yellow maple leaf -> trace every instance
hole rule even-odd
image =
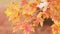
[[[18,22],[20,18],[18,14],[19,10],[19,8],[18,4],[14,4],[14,2],[12,5],[11,3],[5,11],[5,15],[6,14],[10,22],[12,22],[13,25],[17,23]]]

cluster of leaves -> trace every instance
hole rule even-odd
[[[15,3],[8,5],[10,6],[6,9],[5,13],[8,17],[9,21],[12,23],[13,27],[13,32],[15,32],[19,30],[23,30],[24,32],[24,34],[29,34],[31,30],[32,31],[35,32],[34,29],[34,27],[40,25],[38,24],[42,24],[43,20],[41,17],[43,14],[43,18],[50,17],[55,21],[59,21],[60,21],[59,18],[60,20],[60,14],[59,16],[60,12],[60,9],[59,11],[60,7],[59,0],[57,1],[58,0],[53,0],[52,2],[52,0],[47,3],[49,3],[49,7],[48,5],[49,9],[47,9],[44,13],[44,15],[41,11],[40,13],[41,10],[37,7],[36,6],[41,2],[39,0],[35,1],[37,0],[33,1],[26,1],[28,0],[24,1],[26,0],[21,0],[20,6],[20,8],[18,4],[13,4]],[[60,28],[59,30],[60,26],[59,24],[60,22],[57,24],[56,22],[57,26],[54,24],[55,25],[51,28],[56,28],[55,30],[57,30],[58,29],[60,33]],[[54,33],[54,29],[53,30]]]
[[[60,12],[60,9],[59,11],[60,7],[60,0],[50,0],[49,6],[51,11],[50,10],[52,18],[53,19],[55,24],[51,26],[53,27],[52,28],[53,34],[60,34],[60,24],[59,26],[60,22],[60,14],[59,16]]]

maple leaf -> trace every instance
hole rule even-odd
[[[19,8],[17,4],[10,4],[6,10],[5,11],[6,16],[7,15],[10,22],[12,22],[13,26],[14,25],[18,22],[20,18],[18,14]]]

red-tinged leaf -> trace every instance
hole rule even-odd
[[[31,5],[33,8],[37,6],[37,3],[32,3]]]
[[[55,31],[58,31],[58,26],[56,25],[53,27]]]
[[[38,26],[38,25],[40,21],[39,20],[35,20],[37,21],[34,21],[34,25],[37,26]]]
[[[23,6],[27,4],[27,0],[21,0],[21,6]]]
[[[50,3],[49,1],[49,6],[52,6],[56,4],[54,3],[56,2],[52,1]]]
[[[31,28],[28,24],[27,26],[26,24],[25,29],[27,32],[31,30]]]

